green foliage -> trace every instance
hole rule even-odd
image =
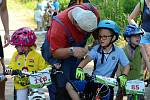
[[[131,13],[136,5],[140,0],[122,0],[123,7],[124,9],[124,13],[129,14]]]
[[[67,8],[70,1],[71,0],[58,0],[60,4],[60,11],[62,11],[66,9]]]
[[[34,9],[38,1],[39,2],[43,0],[17,0],[15,1],[20,2],[21,5],[28,9]]]

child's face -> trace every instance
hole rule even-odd
[[[141,39],[140,35],[133,35],[135,36],[131,36],[130,40],[131,44],[135,45],[135,46],[139,45]],[[128,41],[129,43],[129,40]]]
[[[18,53],[23,53],[22,50],[22,46],[15,46],[16,49]]]
[[[15,48],[16,48],[18,53],[21,54],[22,54],[29,51],[29,47],[25,46],[15,46]]]
[[[105,47],[109,45],[109,43],[115,40],[115,37],[112,32],[107,29],[100,29],[98,34],[98,38],[100,43],[102,47]]]

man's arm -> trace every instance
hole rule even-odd
[[[1,18],[4,28],[5,31],[4,42],[6,46],[9,44],[10,37],[9,34],[9,20],[8,13],[6,0],[3,0],[2,3],[1,8],[0,6]]]
[[[72,56],[79,58],[79,59],[84,58],[85,55],[87,54],[88,50],[87,48],[79,47],[69,47],[67,48],[60,48],[56,50],[55,51],[53,54],[54,57],[60,59],[65,59]]]

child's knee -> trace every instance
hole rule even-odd
[[[69,90],[73,89],[72,85],[68,82],[66,84],[66,90],[69,91]]]

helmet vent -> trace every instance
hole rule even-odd
[[[18,33],[18,35],[21,35],[23,33]]]
[[[111,24],[107,22],[106,22],[105,24]]]

